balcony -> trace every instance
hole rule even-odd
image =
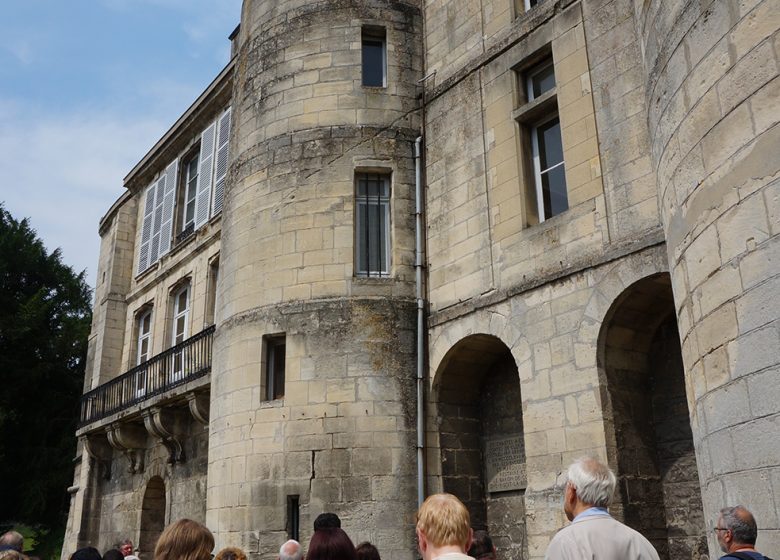
[[[212,325],[199,333],[115,378],[84,394],[81,399],[79,429],[130,408],[208,374],[211,370],[213,335],[216,328]]]

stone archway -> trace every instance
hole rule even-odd
[[[147,559],[153,558],[157,541],[165,526],[166,506],[165,485],[161,477],[155,476],[148,481],[143,498],[140,527],[139,550],[139,557]]]
[[[442,490],[457,495],[468,506],[473,529],[487,529],[505,559],[527,558],[527,543],[525,525],[525,455],[520,384],[516,363],[508,347],[495,336],[481,334],[469,336],[457,343],[445,356],[437,374],[434,388],[441,458]]]
[[[707,553],[700,487],[686,396],[685,378],[669,273],[660,273],[635,282],[616,299],[609,311],[599,333],[599,365],[606,388],[605,421],[612,440],[610,455],[617,468],[618,489],[613,510],[630,526],[641,532],[653,543],[662,559],[698,559]]]

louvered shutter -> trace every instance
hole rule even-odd
[[[225,184],[228,167],[228,159],[229,155],[228,151],[231,120],[231,110],[229,107],[218,121],[218,129],[216,149],[216,162],[214,191],[212,209],[212,217],[222,211]]]
[[[149,258],[150,244],[152,236],[153,220],[153,213],[155,202],[156,182],[150,185],[146,190],[145,197],[143,220],[141,234],[141,240],[139,252],[139,256],[137,273],[139,274],[147,269],[150,265]]]
[[[164,173],[158,180],[156,184],[155,203],[153,214],[153,218],[152,235],[149,258],[149,264],[150,266],[158,260],[159,256],[161,227],[162,225],[163,203],[166,178]]]
[[[162,219],[159,255],[163,256],[170,250],[173,231],[174,204],[177,180],[178,160],[174,160],[166,169],[164,176],[165,178],[165,185],[162,206]]]
[[[216,126],[216,122],[210,125],[201,135],[201,139],[199,165],[198,185],[196,197],[195,222],[195,229],[199,228],[209,220],[209,206],[211,197],[213,181],[214,153]]]

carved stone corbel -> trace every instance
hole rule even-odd
[[[175,432],[175,427],[176,421],[175,414],[172,410],[155,407],[143,413],[144,423],[147,431],[151,434],[159,439],[169,452],[169,463],[174,464],[178,462],[183,462],[185,458],[183,448],[179,437]]]
[[[88,456],[95,461],[98,467],[99,476],[106,480],[110,480],[111,474],[111,469],[112,449],[107,438],[106,434],[99,433],[82,436],[83,447]]]
[[[138,425],[132,424],[121,424],[117,423],[112,425],[107,428],[107,435],[109,443],[115,448],[123,452],[129,460],[129,473],[141,473],[144,469],[144,456],[146,444],[146,431]]]
[[[189,405],[189,409],[194,419],[203,425],[208,427],[209,419],[209,393],[198,393],[192,392],[187,394],[187,397]]]

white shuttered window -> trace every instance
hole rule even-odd
[[[222,211],[229,158],[229,140],[231,124],[231,109],[227,108],[223,114],[202,132],[199,153],[197,160],[197,185],[194,190],[194,230],[201,228],[209,219]],[[177,186],[179,184],[178,169],[178,159],[170,163],[158,178],[146,189],[142,227],[138,261],[137,274],[144,272],[172,248]],[[183,227],[190,223],[189,212],[181,214],[185,220]],[[190,195],[188,191],[183,199],[184,203],[190,203]],[[189,188],[189,183],[185,180],[185,188]]]
[[[229,155],[228,150],[231,121],[231,110],[229,107],[225,112],[218,120],[218,131],[216,147],[216,159],[214,191],[211,216],[216,215],[222,211],[225,184],[228,167],[228,159]]]
[[[200,156],[200,166],[196,199],[195,229],[199,228],[207,222],[209,218],[209,207],[212,195],[215,141],[216,131],[216,122],[207,127],[201,135]]]
[[[153,214],[157,183],[153,182],[146,190],[144,208],[144,214],[141,233],[141,240],[139,252],[139,256],[137,273],[139,274],[147,269],[150,265],[149,253],[152,234],[152,228]]]

